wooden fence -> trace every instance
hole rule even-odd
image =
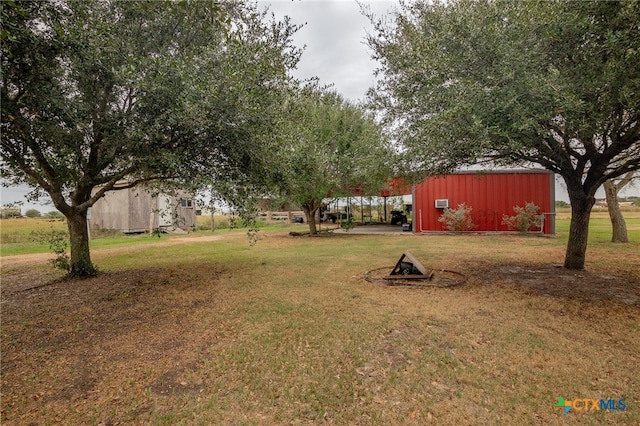
[[[304,211],[294,211],[274,212],[268,211],[266,212],[260,212],[258,217],[263,219],[267,222],[274,222],[299,223],[306,221]]]

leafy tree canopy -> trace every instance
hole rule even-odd
[[[459,167],[483,162],[506,165],[540,165],[562,176],[567,186],[573,214],[565,267],[580,269],[584,267],[589,216],[596,190],[606,181],[640,168],[640,51],[640,3],[635,1],[595,2],[515,2],[504,0],[456,0],[444,2],[421,1],[402,3],[392,23],[378,22],[369,42],[381,64],[379,84],[370,94],[371,103],[382,112],[388,125],[393,126],[412,166],[424,173],[447,173]]]
[[[296,29],[289,21],[266,23],[265,14],[241,2],[169,1],[60,0],[51,2],[3,1],[2,5],[1,166],[3,179],[11,183],[26,183],[35,188],[34,199],[43,191],[49,194],[56,208],[66,216],[70,227],[72,275],[92,274],[86,237],[86,210],[109,190],[126,187],[115,183],[125,179],[132,185],[145,181],[168,180],[193,185],[220,185],[220,192],[234,196],[226,182],[240,182],[260,176],[262,154],[268,147],[280,102],[278,93],[288,85],[287,71],[297,63],[300,52],[291,45],[291,36]]]
[[[375,119],[364,107],[352,104],[330,89],[308,86],[291,95],[285,105],[287,120],[282,123],[284,141],[276,155],[277,161],[273,178],[280,195],[285,199],[302,207],[307,215],[311,232],[316,233],[314,215],[325,198],[354,195],[354,191],[377,191],[391,176],[390,162],[393,157],[388,141]]]

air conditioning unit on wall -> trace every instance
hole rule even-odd
[[[449,200],[447,199],[435,199],[435,208],[438,209],[444,209],[449,208]]]

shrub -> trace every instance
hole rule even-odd
[[[220,219],[216,221],[215,225],[216,229],[230,229],[232,226],[229,219]]]
[[[231,220],[231,218],[224,218],[216,220],[215,225],[216,230],[219,229],[231,229],[235,224],[235,220]]]
[[[344,229],[348,232],[349,231],[354,228],[355,228],[356,224],[356,223],[351,216],[350,214],[349,217],[350,218],[343,220],[341,220],[340,223],[340,227]]]
[[[527,232],[532,228],[540,228],[543,224],[544,216],[539,214],[540,208],[533,203],[526,203],[525,207],[515,206],[513,209],[516,214],[512,216],[503,215],[502,223],[520,232]]]
[[[471,217],[472,207],[468,206],[464,203],[461,203],[456,209],[449,208],[445,209],[438,221],[444,224],[447,230],[452,231],[466,231],[473,230],[476,226],[473,222]]]
[[[70,259],[66,252],[69,247],[69,236],[68,232],[57,230],[51,230],[49,231],[33,231],[31,235],[33,240],[43,244],[48,244],[50,250],[57,256],[50,261],[50,262],[54,268],[69,272],[70,270]]]
[[[194,225],[192,229],[194,232],[197,231],[204,231],[211,230],[211,225],[209,224],[202,223],[198,222],[198,223]]]
[[[12,205],[5,205],[0,208],[0,217],[3,219],[14,218],[18,218],[22,216],[21,213],[21,209]]]
[[[44,217],[46,218],[55,219],[60,219],[64,218],[64,216],[61,212],[57,211],[53,210],[55,211],[50,211],[46,213],[45,213]]]
[[[35,209],[30,209],[25,212],[25,216],[29,218],[34,218],[41,217],[41,214],[39,210]]]

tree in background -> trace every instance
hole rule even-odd
[[[39,210],[35,209],[29,209],[25,212],[25,216],[29,218],[36,218],[41,217],[41,213]]]
[[[612,242],[626,243],[629,242],[627,229],[625,220],[622,214],[618,199],[618,194],[620,190],[632,182],[635,177],[636,179],[635,172],[628,172],[627,174],[618,179],[613,179],[604,183],[604,186],[608,211],[612,226]]]
[[[377,87],[370,92],[371,103],[384,115],[386,124],[393,127],[411,166],[425,173],[446,173],[460,167],[484,162],[493,165],[539,165],[561,176],[566,184],[572,209],[571,223],[564,264],[567,269],[582,269],[585,265],[589,220],[597,189],[606,182],[640,168],[640,1],[598,2],[531,2],[454,0],[445,2],[422,1],[402,3],[393,23],[376,22],[376,32],[369,37],[369,43],[381,65]]]
[[[296,64],[300,52],[292,47],[289,40],[296,28],[287,22],[264,23],[265,14],[239,2],[147,2],[64,0],[52,2],[2,2],[1,173],[10,184],[26,183],[34,188],[33,199],[47,192],[55,206],[67,219],[71,245],[70,276],[89,276],[97,273],[90,259],[86,218],[87,210],[108,191],[129,188],[142,182],[169,181],[185,186],[211,185],[236,202],[240,201],[229,182],[239,186],[254,177],[261,178],[263,153],[268,149],[280,102],[278,91],[288,84],[287,71]]]
[[[17,218],[22,217],[21,210],[20,206],[15,204],[9,203],[10,204],[5,204],[0,207],[0,218],[4,219],[11,218]]]
[[[392,175],[390,167],[391,150],[387,140],[373,116],[362,107],[346,101],[338,94],[331,90],[308,86],[291,95],[286,104],[286,120],[282,123],[283,140],[275,159],[273,179],[278,193],[284,200],[301,206],[305,214],[311,234],[317,234],[316,213],[321,207],[323,200],[329,197],[351,196],[355,190],[367,192],[379,190]]]

